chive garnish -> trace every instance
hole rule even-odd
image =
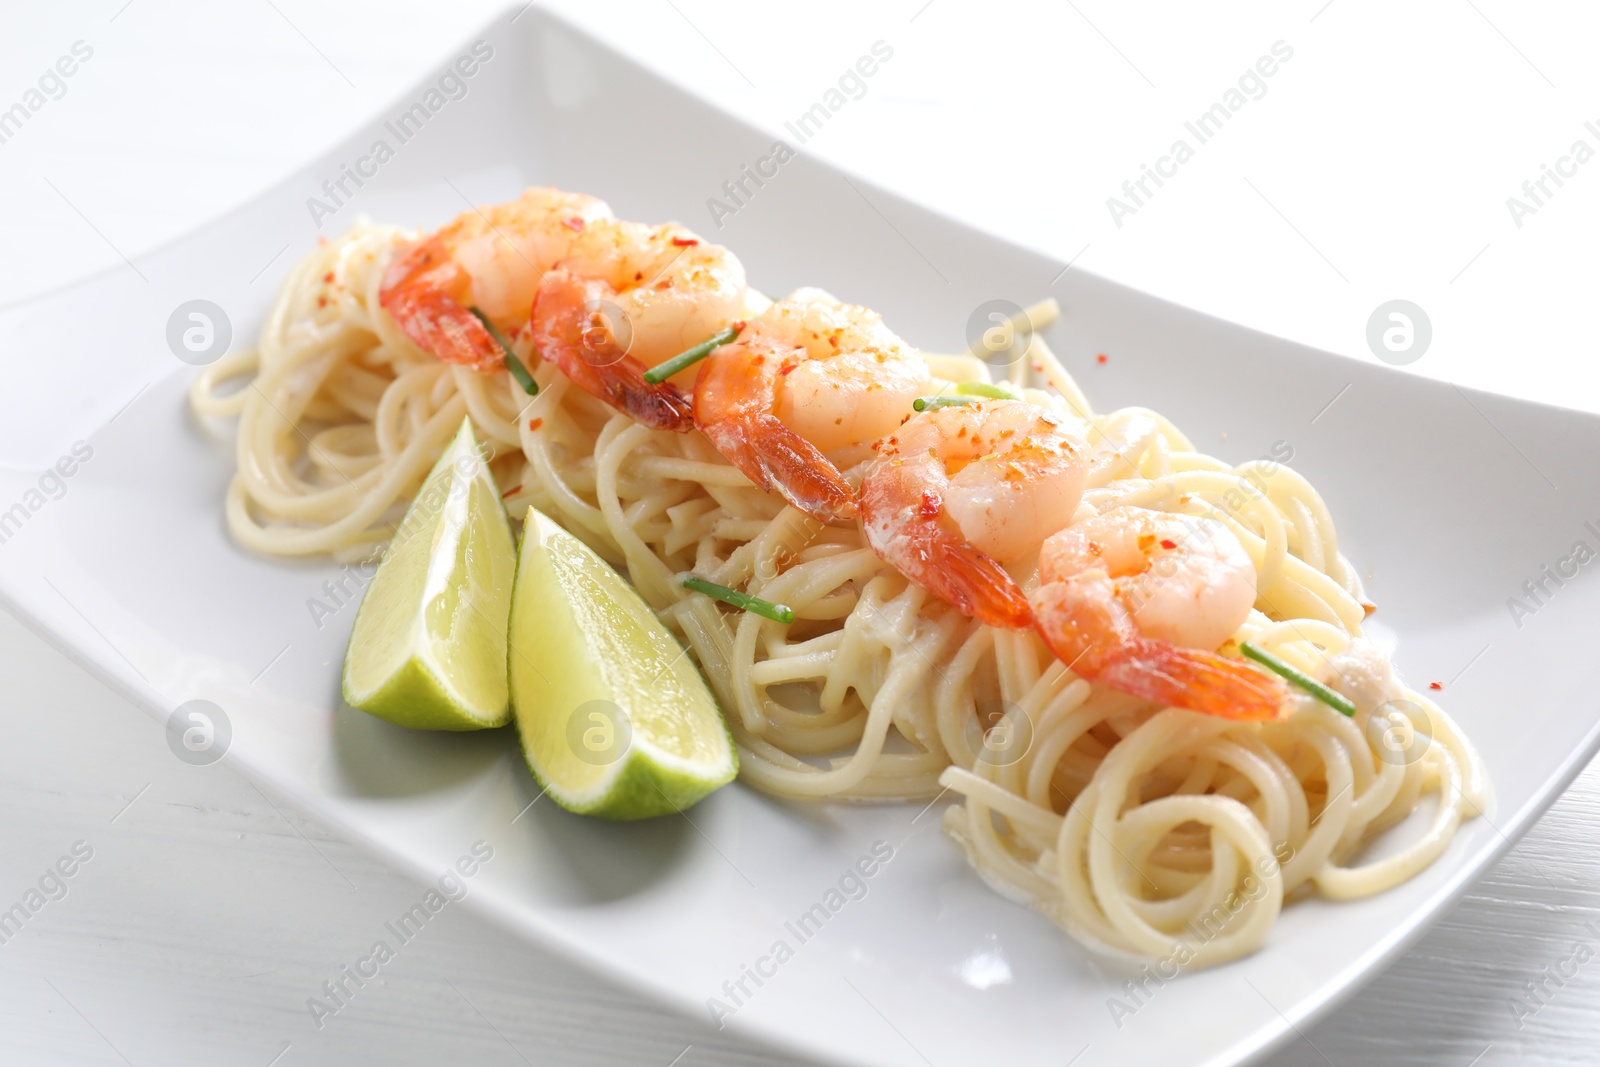
[[[1003,381],[994,383],[974,381],[961,383],[956,386],[956,394],[997,399],[1021,400],[1025,398],[1020,389],[1008,382]]]
[[[528,395],[537,395],[539,390],[537,384],[528,370],[511,348],[509,344],[480,309],[474,306],[468,309],[481,323],[503,350],[505,366],[513,377]]]
[[[715,349],[734,340],[740,333],[741,325],[737,324],[727,328],[705,341],[661,363],[647,371],[643,376],[646,383],[657,384],[666,380],[684,369],[705,358]]]
[[[792,608],[737,591],[691,574],[683,576],[681,583],[683,587],[703,594],[733,606],[785,624],[794,623],[795,616]]]
[[[1274,673],[1304,690],[1317,699],[1348,717],[1354,717],[1357,711],[1356,705],[1348,698],[1298,670],[1282,660],[1249,642],[1241,642],[1240,649],[1242,654],[1267,668]]]
[[[914,410],[920,412],[949,406],[970,404],[977,402],[978,397],[954,395],[923,396],[917,398],[912,402]]]

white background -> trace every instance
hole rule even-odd
[[[1588,50],[1596,38],[1593,10],[1478,0],[1201,5],[1003,2],[809,3],[795,10],[707,0],[582,5],[569,0],[552,5],[641,61],[778,136],[878,39],[895,56],[804,149],[904,195],[1100,274],[1277,335],[1368,360],[1366,319],[1385,300],[1411,299],[1431,317],[1433,344],[1410,371],[1550,402],[1600,411],[1591,326],[1600,159],[1583,166],[1517,227],[1505,202],[1581,138],[1600,151],[1600,85]],[[761,1050],[659,1010],[510,939],[464,911],[451,912],[320,1032],[304,1004],[340,961],[328,947],[414,902],[416,886],[267,798],[225,767],[188,768],[170,757],[157,724],[1,617],[0,672],[9,743],[0,750],[0,902],[9,903],[80,838],[96,851],[69,891],[0,951],[0,1063],[133,1064],[558,1063],[765,1063]],[[7,256],[0,258],[0,303],[23,298],[139,255],[257,195],[379,110],[502,5],[250,0],[228,5],[113,0],[0,13],[0,110],[10,105],[80,39],[94,54],[0,151]],[[1406,959],[1274,1061],[1283,1064],[1407,1063],[1449,1065],[1596,1062],[1600,1045],[1600,962],[1590,962],[1519,1028],[1508,1002],[1581,942],[1600,949],[1600,842],[1600,774],[1594,766],[1528,839]],[[1294,51],[1253,99],[1118,228],[1105,203],[1186,130],[1279,40]],[[684,221],[706,226],[703,205],[685,205]]]

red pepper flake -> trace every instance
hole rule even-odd
[[[326,296],[318,296],[317,305],[320,308],[326,307],[328,302]]]
[[[1177,547],[1176,543],[1168,539],[1162,539],[1160,542],[1161,547],[1168,550],[1172,550]]]
[[[323,283],[332,285],[335,277],[333,271],[328,271],[323,277]]]
[[[1099,364],[1107,364],[1109,357],[1103,353],[1101,354],[1097,354],[1096,361]]]
[[[1443,690],[1443,685],[1436,681],[1429,682],[1429,688],[1432,690]]]
[[[942,507],[942,500],[939,494],[932,490],[924,490],[921,495],[921,502],[918,514],[923,518],[932,518],[938,515]]]
[[[1041,361],[1033,361],[1031,364],[1033,371],[1037,373],[1043,373],[1045,368]]]
[[[1377,609],[1377,605],[1373,603],[1363,601],[1361,605],[1365,616],[1371,616]]]
[[[502,493],[502,500],[510,497],[521,491],[522,487],[520,484],[509,489]]]
[[[581,232],[585,229],[586,225],[585,221],[580,217],[573,216],[562,221],[564,225],[575,232]]]
[[[537,432],[542,425],[542,418],[534,418],[529,421],[528,427],[531,432]]]
[[[675,237],[671,239],[671,244],[677,247],[692,247],[697,245],[701,242],[695,238]]]

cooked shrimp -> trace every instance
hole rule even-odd
[[[673,382],[646,383],[644,371],[718,333],[737,320],[745,308],[746,288],[743,267],[729,250],[702,241],[682,226],[650,226],[608,219],[591,226],[575,241],[570,255],[540,280],[530,326],[536,348],[580,387],[653,428],[687,432],[692,426],[692,403]]]
[[[541,276],[572,251],[574,241],[591,224],[611,217],[610,207],[597,198],[540,187],[527,189],[518,199],[491,207],[465,212],[446,226],[409,247],[389,264],[380,287],[380,302],[409,339],[441,360],[487,370],[502,366],[503,350],[468,308],[477,306],[506,337],[525,326]]]
[[[854,491],[824,453],[847,445],[874,441],[896,429],[930,376],[925,361],[887,328],[877,314],[863,307],[790,299],[775,303],[734,342],[717,349],[702,365],[694,390],[695,423],[725,457],[763,490],[777,489],[791,504],[824,522],[855,515]]]
[[[1055,654],[1079,675],[1151,701],[1234,719],[1261,720],[1278,718],[1291,707],[1284,683],[1216,651],[1246,619],[1256,598],[1256,573],[1251,559],[1229,529],[1219,521],[1120,506],[1070,525],[1044,541],[1039,562],[1042,585],[1030,598],[1037,629]]]
[[[1025,628],[1033,621],[1028,601],[1005,567],[1031,555],[1046,537],[1070,523],[1083,494],[1089,448],[1058,415],[1028,402],[1003,400],[926,410],[891,435],[864,477],[861,492],[862,517],[870,547],[918,585],[992,627]]]

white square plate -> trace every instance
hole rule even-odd
[[[1300,348],[1129,291],[966,229],[800,155],[717,229],[704,205],[772,142],[541,12],[507,13],[477,37],[493,54],[437,94],[446,65],[343,144],[258,201],[139,261],[0,313],[9,386],[0,401],[0,595],[11,610],[164,722],[181,702],[204,697],[224,708],[233,729],[228,761],[429,882],[482,839],[495,848],[467,900],[513,930],[694,1013],[773,946],[878,841],[895,857],[752,995],[729,1024],[791,1050],[847,1064],[1239,1064],[1260,1055],[1380,968],[1512,844],[1600,745],[1595,644],[1600,584],[1575,578],[1517,626],[1505,602],[1579,541],[1600,545],[1589,519],[1600,520],[1600,419],[1488,396]],[[939,351],[960,347],[969,314],[987,299],[1058,297],[1066,315],[1048,336],[1100,409],[1134,403],[1163,409],[1203,447],[1239,462],[1286,441],[1339,520],[1343,547],[1365,575],[1408,677],[1446,682],[1442,698],[1486,756],[1498,800],[1420,877],[1373,900],[1292,904],[1257,956],[1150,988],[1138,1013],[1116,1021],[1107,1005],[1130,973],[1094,960],[1043,919],[990,893],[937,832],[938,809],[788,805],[735,785],[680,818],[624,826],[579,819],[540,802],[508,731],[450,737],[403,731],[341,706],[337,676],[353,608],[318,621],[307,607],[338,566],[255,558],[229,541],[220,511],[233,460],[227,441],[189,416],[183,394],[192,374],[167,348],[168,317],[184,302],[206,298],[226,310],[237,346],[255,337],[277,281],[319,234],[307,198],[333,206],[321,232],[339,232],[359,214],[424,227],[537,182],[600,194],[625,218],[678,218],[738,250],[757,286],[771,293],[810,283],[880,310],[908,340]],[[93,452],[65,478],[40,475],[82,439]],[[401,144],[391,123],[420,103],[427,120]],[[380,139],[393,158],[371,160]]]

